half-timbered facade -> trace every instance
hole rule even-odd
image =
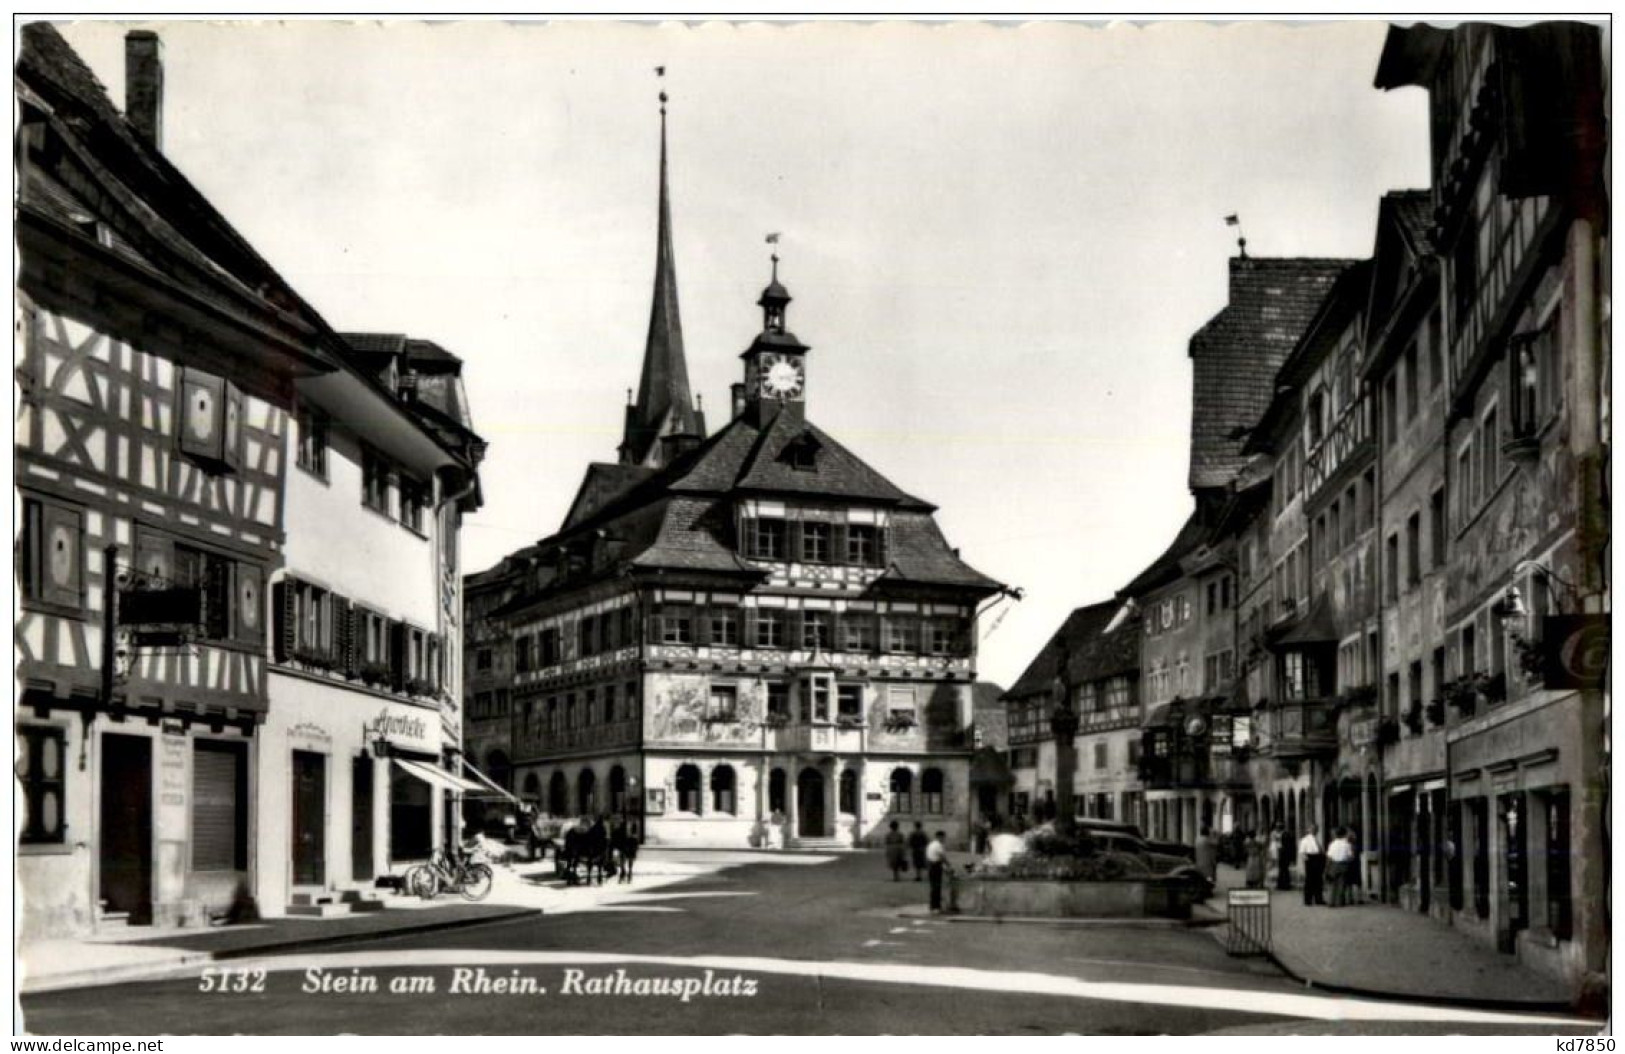
[[[265,589],[280,563],[286,523],[284,442],[294,380],[326,369],[310,316],[281,281],[163,158],[157,144],[158,40],[140,31],[129,36],[130,97],[143,107],[125,119],[55,29],[38,23],[24,27],[17,71],[20,251],[15,482],[18,489],[18,769],[24,813],[18,864],[26,936],[82,932],[107,919],[198,924],[253,896],[251,783],[267,700]]]

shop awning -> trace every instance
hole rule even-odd
[[[465,769],[478,783],[482,785],[478,791],[471,792],[466,796],[487,799],[505,799],[517,807],[522,807],[522,803],[510,792],[500,786],[479,770],[464,757],[463,764]]]
[[[479,793],[485,790],[481,785],[461,778],[431,763],[404,759],[395,756],[392,762],[407,773],[430,784],[455,793],[464,794],[471,792]]]

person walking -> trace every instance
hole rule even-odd
[[[1304,875],[1303,898],[1304,906],[1325,906],[1324,883],[1326,857],[1314,823],[1308,823],[1304,837],[1299,840],[1297,851],[1303,862]]]
[[[1196,867],[1211,883],[1215,883],[1219,856],[1219,846],[1212,835],[1211,828],[1203,827],[1194,848],[1194,862]]]
[[[943,907],[942,899],[943,885],[948,869],[951,865],[945,845],[945,832],[937,831],[925,850],[929,876],[929,906],[931,914],[941,914]]]
[[[1264,887],[1266,872],[1266,848],[1260,841],[1255,830],[1247,834],[1243,844],[1243,853],[1246,887],[1250,889],[1259,889]]]
[[[890,822],[889,829],[884,838],[884,843],[886,862],[892,873],[894,881],[900,881],[901,875],[908,870],[908,862],[906,850],[906,840],[900,829],[899,823],[895,820]]]
[[[1353,867],[1354,851],[1346,830],[1339,828],[1334,839],[1327,848],[1328,867],[1332,882],[1331,907],[1347,906],[1353,902],[1350,890]]]
[[[914,881],[922,881],[925,875],[927,864],[927,851],[929,843],[929,839],[924,830],[921,822],[915,821],[914,830],[909,834],[907,842],[914,871]]]
[[[1289,892],[1292,887],[1291,869],[1292,859],[1292,845],[1286,839],[1284,826],[1277,825],[1271,833],[1270,846],[1270,862],[1276,870],[1276,889]]]

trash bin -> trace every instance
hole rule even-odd
[[[1246,889],[1227,891],[1228,922],[1226,938],[1226,952],[1233,956],[1269,954],[1271,947],[1271,904],[1269,890]]]

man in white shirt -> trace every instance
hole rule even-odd
[[[942,911],[942,894],[944,878],[949,864],[945,843],[945,833],[938,830],[924,852],[928,868],[928,875],[930,894],[929,904],[931,913],[939,915]]]
[[[1316,824],[1308,823],[1305,835],[1299,840],[1297,852],[1304,864],[1303,902],[1307,906],[1317,905],[1325,906],[1324,885],[1326,858],[1324,849],[1318,837]]]
[[[1332,879],[1332,892],[1331,907],[1344,906],[1352,903],[1351,884],[1358,877],[1353,874],[1354,849],[1344,830],[1340,828],[1336,833],[1336,837],[1327,848],[1326,854]]]

